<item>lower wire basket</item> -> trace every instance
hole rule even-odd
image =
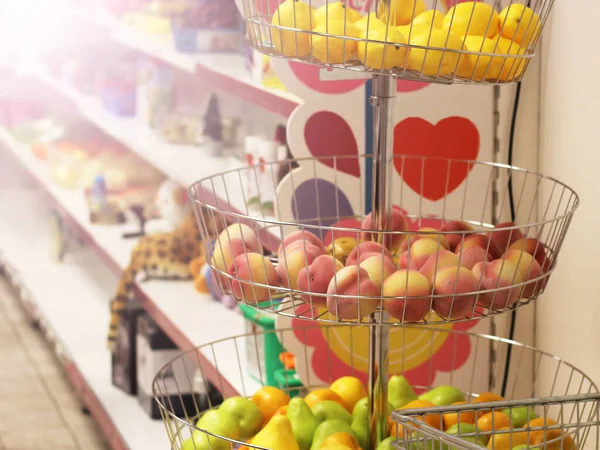
[[[512,449],[519,441],[530,448],[567,449],[583,449],[590,430],[598,428],[598,387],[585,373],[558,357],[523,344],[502,338],[452,329],[446,324],[439,326],[410,326],[390,330],[389,374],[404,374],[418,395],[443,384],[463,391],[466,404],[416,410],[403,409],[390,414],[389,448],[435,450],[486,448],[498,450]],[[349,325],[310,324],[304,321],[296,321],[294,327],[250,333],[206,344],[184,352],[164,366],[156,375],[153,382],[153,393],[160,408],[172,449],[223,450],[244,445],[244,450],[263,447],[249,443],[247,438],[228,435],[213,424],[204,425],[198,421],[210,410],[219,409],[219,402],[209,401],[206,405],[198,400],[210,382],[227,398],[250,397],[269,383],[293,396],[305,397],[314,390],[328,386],[341,376],[352,375],[367,384],[368,328]],[[473,423],[485,416],[488,424],[479,428],[476,436],[470,427],[460,428],[452,436],[446,433],[443,423],[452,415],[471,418]],[[272,345],[265,345],[276,339],[287,356],[273,354]],[[533,421],[533,412],[538,419],[521,428],[515,427],[524,416]],[[292,370],[283,363],[293,353],[295,366]],[[486,398],[503,399],[501,403],[476,403]],[[437,421],[423,421],[423,417],[437,416]],[[490,391],[503,397],[490,397]]]

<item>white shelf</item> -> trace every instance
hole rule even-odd
[[[146,298],[143,303],[149,313],[159,324],[172,340],[184,350],[214,341],[244,333],[244,318],[238,311],[228,309],[207,295],[202,295],[196,292],[191,282],[157,281],[138,283],[138,288]],[[91,224],[84,194],[81,190],[65,190],[58,187],[50,181],[45,166],[34,157],[28,147],[17,142],[13,138],[6,130],[0,128],[0,142],[19,162],[25,169],[29,171],[41,186],[72,219],[82,231],[86,240],[94,245],[102,257],[117,272],[121,272],[128,266],[130,253],[136,242],[121,237],[126,228],[122,226],[100,226]],[[244,391],[252,393],[260,386],[248,376],[239,377],[238,361],[233,354],[230,360],[219,359],[219,369],[223,377],[227,379],[233,389],[239,393]],[[212,361],[212,354],[206,354],[206,360]],[[115,282],[109,287],[114,290]],[[109,292],[108,299],[115,293]],[[105,323],[105,333],[108,322],[108,318]],[[231,373],[233,378],[227,378]],[[104,342],[104,333],[101,338]]]
[[[24,190],[11,190],[0,193],[0,248],[3,260],[17,273],[21,285],[27,288],[29,300],[34,304],[62,348],[67,359],[76,366],[89,388],[107,413],[123,440],[130,449],[164,449],[170,447],[162,421],[151,420],[135,398],[126,394],[112,385],[109,366],[110,354],[106,347],[104,337],[109,319],[108,300],[116,280],[113,274],[87,250],[69,254],[63,265],[55,263],[50,259],[50,245],[48,233],[48,207],[39,194]]]

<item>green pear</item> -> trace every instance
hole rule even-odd
[[[483,435],[477,435],[478,430],[476,426],[472,424],[466,423],[457,423],[448,428],[445,433],[457,436],[465,440],[471,440],[471,442],[477,443],[480,445],[486,446],[489,436]]]
[[[525,450],[529,448],[530,447],[529,444],[523,444],[516,446],[511,449],[513,450]]]
[[[285,415],[275,415],[257,435],[252,438],[252,445],[257,447],[266,448],[273,450],[299,450],[299,446],[295,439],[292,428],[290,419]]]
[[[319,425],[316,430],[313,439],[311,450],[319,450],[325,439],[331,435],[340,432],[347,433],[353,436],[358,439],[356,435],[349,424],[342,420],[326,420]],[[253,440],[253,444],[257,443]]]
[[[287,415],[291,423],[293,434],[299,446],[300,450],[309,450],[313,439],[314,434],[319,422],[309,407],[303,399],[295,396],[288,404]]]
[[[369,431],[369,412],[368,397],[365,397],[357,402],[353,410],[351,427],[359,442],[361,448],[365,449],[368,447]],[[393,410],[392,405],[388,403],[388,413]]]
[[[218,410],[210,410],[203,415],[198,421],[196,426],[201,429],[217,435],[232,439],[239,439],[240,435],[240,428],[238,422],[231,414]],[[231,450],[230,442],[222,439],[216,438],[199,431],[195,431],[190,438],[185,441],[181,450]]]
[[[218,409],[218,411],[224,412],[234,417],[238,422],[240,430],[240,439],[245,440],[253,436],[259,431],[263,421],[263,417],[258,407],[250,400],[244,397],[238,396],[234,397],[231,397],[225,400]]]
[[[352,419],[352,415],[342,406],[338,403],[333,401],[323,401],[318,403],[312,407],[312,412],[316,418],[319,423],[323,422],[327,420],[342,420],[351,425]]]
[[[403,375],[394,375],[389,379],[388,386],[388,400],[392,405],[394,410],[401,408],[410,402],[417,399],[417,396],[412,387]]]
[[[521,428],[529,421],[538,417],[531,407],[529,408],[525,406],[523,407],[517,407],[504,409],[503,411],[512,421],[512,428]]]
[[[420,400],[424,400],[429,401],[436,406],[448,406],[454,403],[458,402],[462,402],[466,401],[464,393],[458,389],[452,386],[439,386],[418,397]]]
[[[376,450],[394,450],[394,448],[392,444],[395,440],[395,436],[390,436],[392,437],[389,437],[384,440],[378,445]],[[360,446],[364,449],[365,447]]]

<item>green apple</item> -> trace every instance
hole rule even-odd
[[[316,418],[319,423],[323,422],[327,420],[336,420],[334,419],[342,420],[351,425],[352,419],[352,415],[342,406],[338,403],[333,401],[323,401],[318,403],[312,407],[312,412]]]
[[[403,375],[394,375],[389,379],[388,386],[388,400],[394,408],[391,409],[395,410],[403,407],[410,402],[417,399],[417,396],[412,387]]]
[[[240,430],[240,438],[245,440],[255,435],[260,429],[263,422],[263,417],[258,407],[250,400],[244,397],[238,396],[235,397],[231,397],[225,400],[218,409],[218,411],[228,414],[234,417],[238,422]]]
[[[429,401],[436,406],[448,406],[454,403],[458,402],[462,402],[466,401],[464,393],[460,390],[452,386],[440,386],[431,390],[426,393],[419,396],[419,399]]]
[[[512,420],[512,428],[521,428],[529,421],[538,417],[532,408],[525,407],[517,407],[504,409],[503,412],[505,414]]]
[[[347,433],[357,438],[358,439],[356,435],[352,429],[349,424],[344,421],[340,420],[326,420],[320,424],[317,428],[313,437],[313,441],[311,446],[311,450],[319,450],[323,443],[326,438],[335,433]]]
[[[289,401],[287,412],[287,416],[290,420],[294,437],[299,446],[300,450],[308,450],[310,449],[314,434],[319,422],[309,407],[303,399],[298,397],[296,397]]]

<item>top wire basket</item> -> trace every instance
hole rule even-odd
[[[538,298],[555,267],[561,246],[579,199],[574,191],[559,181],[541,174],[507,165],[454,159],[396,154],[392,166],[401,171],[389,179],[390,203],[384,229],[372,230],[371,212],[364,216],[360,212],[371,210],[364,190],[373,187],[365,170],[360,178],[349,177],[344,171],[350,163],[362,166],[373,164],[372,156],[307,158],[292,161],[300,168],[290,171],[280,184],[275,176],[282,162],[266,163],[205,178],[190,187],[190,196],[198,212],[199,227],[206,238],[210,238],[209,230],[225,228],[207,250],[208,261],[220,289],[245,304],[270,312],[290,317],[336,323],[400,325],[410,323],[434,323],[473,320],[512,310]],[[275,217],[247,208],[246,193],[255,191],[263,204],[269,199],[275,206]],[[493,217],[510,217],[509,210],[513,211],[514,221],[494,224]],[[420,186],[428,186],[419,196],[414,190]],[[271,253],[263,256],[263,249],[271,247]],[[492,185],[497,185],[495,194],[491,194]]]
[[[391,75],[400,78],[442,83],[505,83],[519,81],[524,75],[538,43],[552,5],[553,0],[538,0],[518,2],[511,0],[454,1],[450,0],[371,0],[361,2],[324,0],[239,0],[251,44],[263,53],[322,66]],[[363,5],[355,10],[354,5]]]

